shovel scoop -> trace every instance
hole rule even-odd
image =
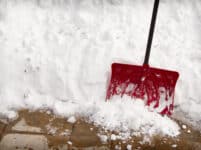
[[[173,111],[174,105],[174,93],[177,80],[179,76],[179,72],[162,69],[150,67],[148,63],[149,59],[150,52],[153,34],[155,23],[159,1],[160,0],[155,0],[154,5],[148,39],[147,43],[147,47],[145,55],[144,64],[140,66],[136,65],[125,64],[117,63],[113,63],[111,67],[111,76],[109,85],[107,90],[106,99],[107,100],[111,99],[114,96],[120,96],[122,97],[126,95],[132,98],[136,99],[140,99],[144,100],[146,105],[148,105],[151,111],[156,111],[164,115],[171,115]]]
[[[142,99],[144,100],[146,105],[150,106],[150,109],[155,110],[160,113],[163,114],[171,115],[174,107],[174,92],[176,83],[179,75],[177,72],[150,67],[147,65],[140,66],[134,65],[114,63],[112,65],[112,71],[110,83],[107,91],[107,95],[106,97],[107,99],[111,99],[115,95],[123,97],[124,95],[131,96],[129,97],[136,99],[134,98]]]

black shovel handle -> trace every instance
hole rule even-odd
[[[153,36],[155,25],[157,14],[159,2],[159,0],[155,0],[154,2],[154,6],[152,14],[151,24],[150,25],[149,34],[147,42],[146,52],[144,60],[144,65],[148,65],[149,61],[150,52],[152,43]]]

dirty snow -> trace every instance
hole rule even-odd
[[[56,1],[46,0],[47,1],[33,0],[28,1],[22,0],[0,0],[0,70],[1,74],[0,83],[0,116],[3,117],[13,118],[17,116],[16,111],[21,108],[38,109],[50,108],[57,114],[67,117],[73,116],[78,114],[87,117],[97,125],[102,125],[105,129],[121,131],[123,136],[127,137],[132,129],[134,135],[141,133],[150,135],[158,133],[171,136],[175,136],[179,134],[179,128],[177,124],[167,117],[163,117],[154,112],[149,112],[141,100],[117,99],[109,102],[105,102],[105,94],[110,70],[110,66],[113,61],[126,62],[130,62],[134,64],[141,64],[143,61],[153,2],[149,0],[127,0],[123,1],[117,0],[90,0],[86,1],[78,0],[60,0]],[[200,129],[201,117],[201,103],[200,99],[201,95],[200,89],[201,81],[201,46],[200,42],[201,38],[201,1],[197,0],[191,1],[185,0],[181,1],[177,0],[173,1],[164,0],[159,7],[159,11],[154,38],[150,61],[151,66],[180,71],[180,77],[176,89],[175,101],[176,105],[175,118],[181,119],[191,124]]]

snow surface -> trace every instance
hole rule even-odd
[[[54,113],[68,117],[78,114],[87,117],[97,125],[101,125],[107,129],[125,132],[132,130],[134,134],[142,133],[147,134],[154,134],[159,133],[171,136],[175,136],[179,134],[179,128],[177,124],[167,117],[163,117],[154,112],[149,112],[141,100],[136,101],[125,98],[124,100],[116,99],[105,103],[105,94],[110,70],[110,66],[113,61],[124,62],[129,62],[135,64],[142,64],[145,51],[147,37],[152,9],[153,4],[153,0],[52,0],[31,0],[27,1],[23,0],[0,0],[0,70],[1,74],[0,81],[0,116],[12,118],[17,117],[16,110],[23,108],[36,109],[40,109],[49,108],[53,109]],[[177,107],[173,117],[182,119],[198,128],[201,121],[201,91],[200,93],[201,77],[201,27],[201,1],[177,0],[174,1],[162,0],[160,4],[150,61],[151,66],[175,70],[179,71],[180,77],[176,89],[175,102]]]

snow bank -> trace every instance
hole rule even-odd
[[[157,114],[148,112],[140,101],[123,101],[117,100],[104,103],[108,76],[111,62],[115,60],[134,63],[132,64],[141,64],[143,61],[153,2],[149,0],[127,0],[123,1],[117,0],[90,0],[86,1],[78,0],[64,0],[52,1],[32,0],[28,1],[22,0],[16,0],[10,1],[2,0],[0,3],[0,70],[1,74],[0,83],[0,116],[5,116],[12,118],[16,116],[16,110],[23,108],[37,109],[44,108],[52,108],[55,113],[69,117],[77,113],[90,117],[92,121],[109,129],[120,130],[136,129],[146,133],[158,133],[167,134],[173,136],[178,134],[178,126],[172,121],[166,117],[162,117]],[[201,31],[200,27],[201,23],[201,2],[197,0],[193,1],[184,0],[171,2],[164,0],[160,5],[155,35],[151,54],[150,65],[157,67],[180,71],[180,78],[176,90],[175,102],[178,107],[174,117],[184,117],[187,121],[191,122],[195,125],[201,122],[201,112],[196,108],[201,108],[201,92],[199,92],[201,83],[201,68],[199,67],[201,62],[201,47],[200,40]]]

